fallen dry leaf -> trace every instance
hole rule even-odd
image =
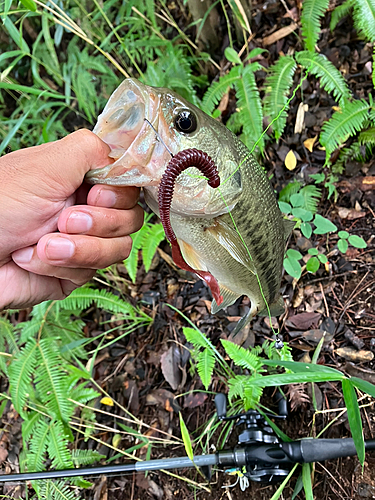
[[[100,403],[108,406],[114,406],[114,404],[113,400],[109,397],[103,397],[100,401]]]
[[[297,160],[293,150],[290,150],[286,156],[285,159],[285,165],[288,170],[290,170],[290,171],[295,169],[297,164]]]
[[[180,363],[181,359],[180,352],[177,346],[173,345],[161,356],[161,369],[165,379],[169,384],[173,390],[177,389],[181,381],[181,372],[179,368]]]
[[[309,152],[312,152],[313,150],[313,148],[317,138],[317,134],[315,137],[306,139],[303,143],[306,148],[307,148]]]
[[[307,313],[301,313],[291,317],[285,322],[285,325],[290,328],[294,328],[300,330],[306,330],[310,329],[313,325],[317,325],[321,317],[321,313],[312,312]]]
[[[298,107],[297,113],[296,115],[296,119],[294,131],[295,134],[299,134],[303,132],[304,125],[305,112],[307,112],[309,108],[308,105],[301,102]]]
[[[351,209],[344,207],[337,207],[338,211],[338,214],[341,219],[345,219],[352,220],[367,216],[366,215],[366,213],[362,211],[359,211],[355,209]]]
[[[357,362],[366,362],[370,361],[374,358],[374,354],[370,351],[361,350],[359,351],[353,348],[347,347],[342,347],[344,348],[339,348],[335,350],[336,354],[342,357],[347,360]]]
[[[297,29],[298,27],[297,23],[293,23],[288,26],[280,29],[270,35],[263,38],[263,46],[267,46],[272,44],[281,39],[287,36]]]

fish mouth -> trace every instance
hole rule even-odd
[[[111,96],[92,131],[109,146],[111,150],[109,157],[115,160],[112,164],[102,168],[92,170],[86,174],[86,182],[122,186],[144,186],[157,185],[160,180],[160,162],[167,164],[171,157],[162,144],[158,142],[155,132],[162,128],[164,133],[169,134],[169,130],[161,111],[160,97],[157,90],[146,86],[134,79],[126,79]]]

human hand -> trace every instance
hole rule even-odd
[[[91,188],[83,183],[85,174],[91,169],[107,166],[111,160],[107,158],[110,148],[93,133],[84,129],[73,133],[59,141],[17,151],[0,158],[1,183],[0,188],[0,310],[6,308],[24,308],[49,299],[63,299],[75,289],[90,280],[98,269],[103,268],[127,258],[131,249],[131,239],[129,235],[139,229],[143,222],[143,211],[137,204],[140,189],[97,185]]]

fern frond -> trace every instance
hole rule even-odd
[[[250,376],[246,375],[236,375],[236,376],[228,380],[228,384],[229,388],[228,397],[229,402],[230,402],[236,397],[243,398],[244,391],[244,387],[247,379]]]
[[[145,267],[145,271],[148,272],[151,266],[152,260],[159,245],[165,238],[165,233],[163,227],[161,223],[157,223],[150,226],[147,232],[144,236],[142,242],[142,254],[143,262]]]
[[[239,109],[238,113],[243,124],[243,131],[248,139],[247,143],[249,147],[256,142],[261,136],[263,131],[262,122],[263,124],[263,118],[262,107],[258,88],[256,84],[254,73],[250,65],[245,67],[240,78],[234,82],[234,84],[236,91],[237,105]],[[260,150],[264,151],[264,139],[262,138],[259,143]]]
[[[324,55],[307,51],[301,51],[296,54],[296,59],[298,63],[315,75],[320,79],[320,84],[328,93],[332,93],[335,99],[339,101],[343,99],[348,99],[350,96],[350,92],[345,80],[340,72]]]
[[[10,391],[12,398],[12,402],[17,412],[22,416],[24,416],[24,406],[29,396],[32,375],[36,366],[37,350],[37,345],[34,339],[31,339],[20,352],[18,356],[13,360],[8,369],[10,386]]]
[[[29,443],[29,451],[27,455],[27,467],[29,472],[32,472],[45,470],[45,466],[44,462],[46,457],[46,453],[50,430],[50,426],[47,422],[45,418],[41,418],[36,424],[34,428],[32,433],[32,437]]]
[[[375,127],[371,127],[366,130],[363,131],[359,134],[358,139],[359,144],[364,145],[371,145],[375,146]]]
[[[326,161],[328,162],[331,153],[341,144],[346,141],[348,137],[354,135],[361,130],[363,124],[368,117],[369,105],[365,100],[357,100],[350,103],[347,103],[342,111],[336,111],[331,118],[323,125],[321,134],[320,135],[320,141],[326,150]]]
[[[207,339],[203,333],[193,328],[185,327],[183,329],[183,333],[185,336],[188,342],[190,342],[194,347],[209,348],[210,348],[210,345]]]
[[[35,338],[40,328],[41,324],[41,320],[37,317],[33,317],[33,318],[25,322],[20,323],[17,325],[19,330],[20,330],[20,343],[27,343],[31,338]]]
[[[302,3],[301,24],[302,28],[302,35],[307,49],[312,52],[315,50],[315,46],[318,40],[321,29],[320,22],[328,8],[329,0],[304,0]]]
[[[22,425],[22,436],[23,440],[25,443],[27,442],[34,431],[34,429],[37,425],[38,421],[44,419],[44,417],[41,413],[34,411],[30,412],[28,412],[27,417],[24,421]]]
[[[88,450],[76,449],[71,452],[73,463],[75,467],[84,466],[90,465],[102,459],[106,458],[106,456],[101,454],[96,451],[92,450]]]
[[[250,384],[252,377],[249,377],[249,380],[246,382],[243,393],[243,400],[245,412],[246,411],[250,409],[254,409],[258,404],[263,392],[263,388],[255,386]]]
[[[279,197],[279,201],[282,201],[288,203],[290,202],[290,198],[292,195],[297,193],[301,187],[301,183],[297,181],[293,182],[291,182],[286,185],[280,192]]]
[[[58,351],[55,350],[55,338],[47,338],[39,340],[37,351],[37,363],[38,369],[35,373],[35,383],[38,393],[39,399],[44,403],[51,413],[64,422],[68,422],[73,412],[73,405],[67,400],[67,385],[66,374],[61,365],[61,359]]]
[[[197,370],[199,375],[206,390],[207,390],[211,382],[212,375],[215,363],[215,358],[211,352],[208,347],[198,354],[197,361]]]
[[[92,388],[89,388],[85,387],[86,382],[85,382],[73,388],[69,393],[69,398],[77,402],[84,404],[100,396],[100,395],[97,391]]]
[[[70,296],[60,302],[60,308],[66,310],[85,309],[92,305],[94,301],[99,308],[115,314],[120,313],[132,320],[136,317],[136,310],[132,305],[119,297],[105,290],[92,289],[88,287],[82,287],[73,291]]]
[[[227,75],[220,77],[219,81],[213,83],[209,88],[204,95],[202,102],[201,109],[208,114],[212,114],[213,111],[227,90],[229,88],[233,88],[234,84],[239,80],[242,68],[241,66],[234,66]]]
[[[73,463],[72,459],[71,454],[68,448],[68,441],[67,441],[62,423],[58,421],[51,422],[48,443],[48,451],[49,457],[52,461],[53,468],[60,469],[73,468]]]
[[[45,482],[44,480],[39,493],[39,497],[48,500],[78,500],[74,490],[69,488],[63,481],[58,481],[46,480]]]
[[[375,0],[354,0],[352,6],[353,4],[353,15],[354,23],[356,30],[364,35],[366,41],[375,42]]]
[[[266,94],[264,100],[264,115],[269,117],[272,121],[276,120],[272,125],[275,135],[276,140],[278,140],[282,134],[285,127],[288,108],[287,103],[290,90],[293,83],[293,78],[296,67],[296,62],[291,56],[282,56],[270,69],[270,71],[265,81],[265,90]]]
[[[315,214],[317,210],[317,206],[320,200],[321,196],[321,189],[314,185],[308,185],[304,187],[298,192],[304,197],[304,205],[301,207]]]
[[[262,359],[255,354],[237,345],[232,342],[225,340],[220,340],[227,354],[233,361],[236,365],[248,369],[253,373],[259,373],[265,371],[262,367]]]
[[[142,247],[143,242],[146,234],[148,233],[150,226],[149,220],[151,216],[147,216],[145,221],[141,229],[132,235],[132,247],[131,252],[128,258],[124,260],[123,264],[126,268],[129,275],[133,283],[135,283],[137,271],[138,261],[139,252]]]
[[[230,130],[235,134],[237,134],[241,131],[243,124],[242,120],[239,113],[237,111],[232,114],[231,115],[226,123],[226,127]]]
[[[19,352],[19,348],[17,342],[16,332],[14,327],[9,320],[3,317],[0,317],[0,335],[6,342],[9,348],[10,354],[14,354]]]
[[[348,15],[350,11],[353,6],[353,0],[346,0],[344,3],[338,6],[332,11],[331,16],[330,26],[330,30],[333,31],[341,19]]]

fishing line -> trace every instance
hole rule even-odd
[[[163,140],[160,135],[156,130],[150,121],[146,118],[144,118],[144,122],[145,120],[150,126],[154,132],[158,141],[162,144],[171,156],[173,158],[174,156],[170,149],[168,147]]]

